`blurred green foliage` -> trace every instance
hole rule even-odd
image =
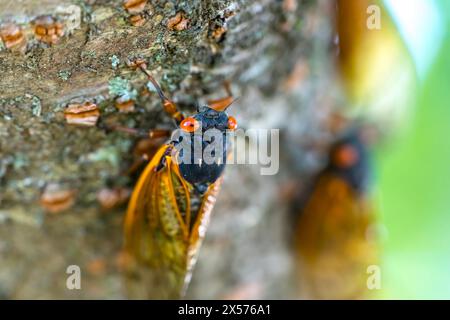
[[[382,287],[380,298],[417,299],[450,299],[450,293],[450,27],[450,1],[440,0],[438,4],[446,23],[445,37],[440,51],[421,86],[412,122],[397,138],[378,150],[376,155],[378,171],[378,194],[382,219],[387,229],[387,235],[383,248]]]

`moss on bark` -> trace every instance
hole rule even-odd
[[[71,102],[95,101],[100,108],[102,120],[142,129],[171,128],[172,122],[162,111],[157,96],[143,94],[146,84],[145,76],[128,68],[126,61],[138,57],[145,58],[166,92],[187,112],[195,111],[196,102],[223,95],[221,87],[224,80],[232,80],[234,93],[242,98],[232,110],[244,128],[280,128],[288,148],[309,142],[322,130],[321,121],[334,108],[325,97],[333,91],[331,80],[334,72],[330,66],[331,13],[332,5],[326,1],[215,0],[209,1],[178,1],[154,0],[146,6],[146,23],[139,27],[132,26],[120,0],[85,1],[28,0],[20,7],[7,0],[0,3],[0,21],[21,24],[28,41],[26,54],[13,53],[4,48],[0,53],[0,137],[0,293],[11,298],[124,298],[117,262],[122,240],[121,223],[124,207],[105,213],[100,209],[95,195],[104,187],[132,187],[135,178],[120,174],[132,163],[131,151],[137,140],[132,136],[91,127],[70,126],[65,122],[64,109]],[[279,283],[289,272],[288,245],[283,237],[286,205],[278,200],[278,183],[299,169],[288,160],[290,152],[282,148],[281,173],[275,177],[261,177],[257,168],[227,168],[223,190],[213,214],[212,223],[188,296],[198,298],[223,297],[236,291],[240,283],[260,282],[269,274],[273,275],[258,292],[257,297],[284,297],[289,286]],[[45,185],[57,183],[76,192],[75,205],[69,210],[58,215],[48,215],[38,203]],[[55,46],[44,45],[33,37],[30,21],[42,14],[53,15],[64,23],[68,31]],[[70,291],[65,288],[66,267],[75,263],[83,269],[82,291]],[[121,113],[114,107],[114,100],[125,91],[137,99],[135,113]],[[190,22],[185,30],[175,31],[167,27],[168,20],[181,11]],[[79,8],[82,20],[79,27],[70,29],[72,16],[65,9],[69,6]],[[300,167],[300,178],[312,170],[307,164]]]

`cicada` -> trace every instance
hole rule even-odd
[[[150,298],[180,298],[186,291],[201,243],[206,231],[210,216],[221,182],[221,177],[226,164],[228,149],[227,131],[236,129],[236,119],[227,115],[226,110],[233,100],[228,89],[228,97],[210,102],[209,106],[199,107],[197,113],[186,118],[177,108],[174,102],[167,98],[156,81],[147,70],[145,63],[141,62],[138,66],[148,77],[161,99],[164,109],[174,119],[181,134],[176,137],[172,133],[172,138],[157,151],[140,176],[131,197],[126,214],[124,227],[125,239],[125,252],[128,274],[134,276],[134,295]],[[222,153],[218,155],[218,161],[213,163],[202,162],[202,158],[194,155],[187,157],[186,147],[199,142],[202,152],[213,142],[206,137],[209,129],[220,133],[222,140]],[[179,146],[184,144],[184,150]]]
[[[368,275],[367,271],[370,266],[377,264],[377,244],[374,231],[376,215],[370,193],[371,168],[368,151],[361,138],[358,130],[352,130],[332,146],[329,155],[328,166],[319,174],[312,191],[299,217],[296,229],[296,244],[300,281],[300,293],[302,298],[315,299],[348,299],[363,298],[368,291],[367,283]]]

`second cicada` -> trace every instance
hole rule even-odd
[[[367,284],[370,276],[367,271],[373,266],[378,264],[378,245],[375,232],[376,218],[373,202],[369,190],[369,179],[371,171],[368,153],[361,137],[361,132],[354,130],[341,138],[331,148],[328,165],[319,175],[307,202],[300,214],[296,228],[296,246],[300,292],[301,298],[314,299],[351,299],[368,298],[369,288]]]

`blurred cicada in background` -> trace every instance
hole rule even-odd
[[[371,169],[368,152],[361,138],[362,133],[357,130],[353,130],[333,144],[329,153],[328,165],[317,177],[313,189],[299,215],[295,233],[295,240],[297,257],[300,292],[301,298],[314,299],[356,299],[366,297],[368,276],[367,271],[368,267],[377,264],[378,260],[377,245],[373,230],[376,223],[373,204],[370,197],[369,184]]]
[[[174,118],[182,134],[177,137],[174,133],[169,142],[162,146],[156,153],[141,175],[133,191],[125,219],[125,263],[128,279],[127,283],[130,294],[137,298],[179,298],[183,296],[188,286],[201,243],[204,238],[210,215],[220,187],[221,177],[226,164],[228,150],[227,131],[236,129],[236,120],[225,112],[232,102],[231,92],[227,86],[229,97],[209,102],[209,106],[200,107],[197,113],[190,117],[186,117],[178,111],[174,103],[165,96],[158,84],[149,73],[144,62],[140,62],[137,66],[147,75],[161,99],[166,112]],[[216,154],[218,161],[211,163],[203,162],[203,153],[216,139],[208,139],[207,130],[214,130],[222,136],[221,154]],[[200,143],[202,154],[193,152],[188,157],[185,149],[180,148],[181,144],[190,148],[196,143]]]

